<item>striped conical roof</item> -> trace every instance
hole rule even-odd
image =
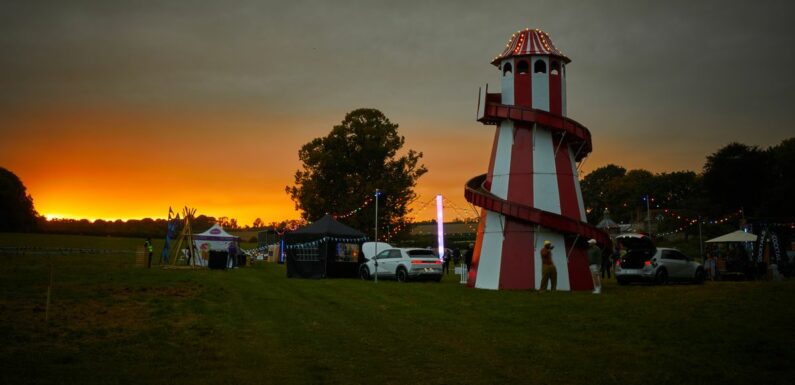
[[[568,64],[571,60],[555,47],[547,33],[539,29],[528,29],[519,31],[512,35],[503,52],[495,58],[491,63],[498,66],[502,59],[513,56],[536,55],[546,55],[555,56],[560,58]]]

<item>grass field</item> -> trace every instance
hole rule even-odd
[[[463,288],[452,274],[440,283],[367,282],[356,280],[287,280],[283,266],[270,264],[229,271],[143,269],[134,267],[134,255],[3,256],[0,260],[0,384],[107,384],[138,383],[167,384],[552,384],[789,384],[794,373],[795,282],[721,282],[702,285],[639,286],[619,287],[609,280],[601,297],[586,293],[496,292]],[[0,247],[33,242],[45,246],[89,247],[99,242],[107,248],[135,248],[141,240],[103,238],[0,234]],[[46,296],[52,266],[53,280],[49,322],[45,322]]]

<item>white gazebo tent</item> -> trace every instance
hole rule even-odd
[[[725,243],[748,242],[755,242],[758,236],[754,234],[745,232],[741,230],[735,231],[706,241],[706,243]]]
[[[751,242],[756,242],[758,237],[757,235],[739,230],[705,241],[707,243],[716,243],[733,244]],[[716,268],[722,276],[728,274],[741,276],[743,273],[739,271],[727,271],[727,262],[725,258],[719,258],[717,262]]]
[[[216,223],[209,229],[202,233],[193,235],[193,238],[196,249],[198,250],[199,258],[197,258],[196,265],[201,266],[207,266],[209,258],[209,251],[228,251],[231,243],[238,247],[239,237],[227,233],[220,225]]]

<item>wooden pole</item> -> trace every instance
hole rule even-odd
[[[48,330],[49,320],[49,311],[51,300],[51,295],[53,279],[53,267],[52,256],[50,259],[50,269],[49,282],[47,292],[46,302],[45,309],[45,326]]]

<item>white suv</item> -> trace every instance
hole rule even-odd
[[[362,247],[364,262],[360,267],[360,277],[365,280],[369,280],[377,273],[379,278],[394,278],[401,282],[405,282],[414,279],[428,279],[440,281],[443,275],[442,262],[434,255],[433,250],[417,248],[396,248],[388,244],[382,243],[377,243],[377,250],[378,254],[374,256],[376,248],[375,242],[366,242]]]

